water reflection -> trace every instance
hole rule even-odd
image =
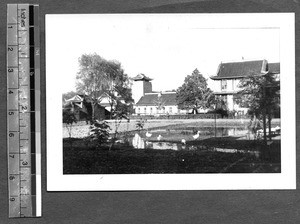
[[[213,127],[202,127],[197,129],[193,127],[187,127],[183,129],[178,129],[174,128],[170,129],[159,129],[151,130],[151,133],[159,133],[180,134],[189,136],[190,135],[195,135],[199,131],[200,135],[205,136],[210,135],[218,137],[231,136],[238,136],[247,135],[248,131],[246,128],[226,127],[217,127],[216,129]]]
[[[177,150],[181,148],[177,145],[179,145],[178,143],[162,142],[148,142],[147,140],[146,144],[146,148],[148,148],[160,150],[166,150],[168,149],[173,150]]]
[[[145,147],[145,142],[138,133],[136,133],[132,140],[132,144],[134,148],[144,149]]]
[[[183,143],[178,143],[163,141],[164,142],[150,141],[143,139],[137,132],[132,139],[132,145],[134,148],[141,149],[146,149],[167,150],[205,150],[218,152],[229,153],[243,153],[253,155],[257,158],[261,157],[260,156],[260,151],[240,150],[228,148],[223,148],[215,147],[211,148],[207,146],[203,145],[187,145]]]
[[[169,149],[172,150],[176,150],[184,148],[183,146],[182,148],[182,144],[167,142],[163,142],[145,141],[137,132],[134,137],[132,139],[132,145],[134,148],[143,149],[147,148],[152,149],[165,150]]]
[[[132,139],[132,145],[134,148],[143,149],[147,148],[152,149],[165,150],[169,149],[174,150],[178,150],[179,148],[177,143],[163,142],[157,142],[145,141],[137,132],[134,137]]]

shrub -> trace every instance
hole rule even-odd
[[[104,143],[108,141],[109,137],[109,132],[111,129],[107,122],[105,121],[100,121],[96,120],[90,127],[91,131],[91,133],[87,140],[88,141],[95,143],[97,147],[101,146]]]
[[[145,123],[147,120],[142,118],[140,118],[140,119],[136,121],[136,129],[139,131],[143,130]]]

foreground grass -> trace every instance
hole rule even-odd
[[[224,138],[216,139],[212,138],[193,143],[193,145],[201,145],[206,147],[206,150],[178,150],[180,151],[169,150],[135,149],[129,146],[120,146],[116,145],[112,150],[108,150],[108,146],[101,147],[101,149],[94,147],[84,147],[80,139],[73,141],[72,146],[64,140],[64,165],[63,163],[64,174],[134,174],[157,173],[249,173],[258,172],[263,173],[280,172],[280,141],[273,143],[271,147],[267,148],[260,143],[252,141],[243,141],[230,138]],[[251,154],[245,153],[228,153],[212,151],[213,147],[235,148],[242,150],[258,150],[262,152],[259,158]]]

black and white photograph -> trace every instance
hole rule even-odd
[[[46,15],[47,124],[47,158],[48,190],[163,190],[250,189],[287,189],[295,187],[295,152],[294,47],[293,18],[292,14],[255,14],[102,14]]]

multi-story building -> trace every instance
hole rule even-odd
[[[236,103],[235,99],[235,95],[241,90],[239,87],[240,80],[252,74],[259,75],[264,75],[268,73],[274,74],[279,81],[280,75],[280,63],[270,63],[266,60],[255,60],[251,61],[229,62],[223,63],[223,62],[219,65],[216,76],[209,77],[216,82],[217,90],[213,93],[220,98],[227,104],[227,108],[231,111],[235,110],[240,113],[245,114],[249,108],[242,108]]]

